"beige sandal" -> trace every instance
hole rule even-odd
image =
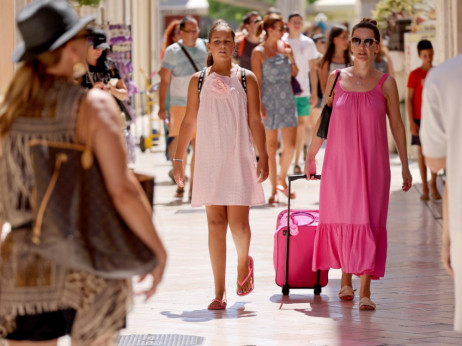
[[[346,285],[342,287],[338,295],[341,300],[346,301],[350,301],[354,299],[354,291],[352,287]]]
[[[376,309],[376,304],[373,302],[367,297],[364,297],[360,299],[359,306],[359,310],[366,311],[372,311]]]

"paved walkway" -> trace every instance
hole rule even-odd
[[[168,250],[169,258],[164,280],[157,293],[148,303],[143,304],[141,297],[136,297],[133,312],[129,315],[127,327],[122,333],[119,345],[395,345],[462,345],[462,335],[452,331],[454,301],[452,280],[445,272],[439,260],[441,241],[441,202],[420,202],[418,183],[407,193],[402,193],[399,158],[391,156],[392,178],[388,225],[388,258],[385,278],[372,283],[372,297],[378,306],[375,312],[359,312],[357,296],[353,302],[340,302],[337,296],[340,284],[340,270],[330,270],[329,283],[316,298],[311,290],[292,290],[289,296],[282,296],[280,288],[274,283],[273,254],[273,240],[276,216],[287,204],[281,204],[277,207],[264,206],[252,208],[250,215],[252,234],[251,254],[255,261],[255,291],[247,297],[238,297],[235,293],[235,284],[237,259],[231,236],[228,236],[227,267],[228,310],[219,312],[211,312],[206,309],[214,294],[213,282],[207,247],[207,230],[205,208],[191,208],[185,195],[183,201],[173,198],[175,187],[167,175],[170,165],[165,160],[162,147],[154,147],[151,153],[138,154],[137,171],[156,174],[155,201],[155,222]],[[300,181],[295,183],[297,198],[293,204],[294,208],[317,208],[320,183]],[[420,179],[416,162],[411,167],[415,183]],[[270,187],[268,181],[263,186],[268,197]],[[355,288],[360,288],[357,277],[354,282]],[[65,345],[68,341],[62,340],[59,345]]]

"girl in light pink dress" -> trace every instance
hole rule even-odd
[[[313,270],[335,268],[343,271],[339,296],[341,300],[354,300],[354,291],[352,285],[352,274],[360,276],[361,280],[359,309],[364,310],[375,310],[375,305],[370,299],[370,287],[371,279],[378,279],[384,276],[387,250],[387,233],[386,229],[390,184],[390,167],[387,140],[386,114],[395,140],[402,165],[403,190],[408,192],[413,181],[408,166],[404,128],[400,114],[398,93],[396,83],[393,78],[374,69],[373,61],[380,48],[380,34],[375,22],[365,18],[352,29],[351,49],[355,58],[354,66],[339,70],[340,75],[334,89],[333,111],[330,122],[322,173],[320,201],[320,218],[314,245]],[[306,174],[316,174],[315,157],[322,143],[322,139],[313,136],[307,156],[305,170]],[[326,95],[328,96],[336,78],[334,71],[327,81]],[[315,132],[319,127],[319,120]]]
[[[227,302],[225,284],[226,252],[226,235],[228,224],[231,230],[238,255],[237,295],[242,296],[250,293],[254,287],[254,269],[253,260],[249,255],[250,239],[249,206],[265,203],[263,191],[261,184],[268,176],[268,157],[265,142],[265,129],[260,113],[260,99],[258,82],[254,74],[232,63],[232,54],[235,48],[235,33],[226,21],[219,20],[210,28],[208,46],[209,51],[208,68],[192,77],[189,87],[186,114],[180,129],[179,140],[174,160],[174,177],[179,186],[184,186],[184,172],[182,162],[197,123],[195,172],[191,203],[193,207],[206,206],[209,234],[209,248],[215,284],[215,297],[207,308],[211,310],[222,310],[226,308]],[[259,152],[259,160],[257,164],[253,146],[254,142]]]

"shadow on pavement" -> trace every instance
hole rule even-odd
[[[215,311],[206,309],[189,311],[184,311],[180,314],[177,314],[170,311],[162,311],[161,314],[169,318],[176,318],[181,319],[186,322],[205,322],[216,319],[234,319],[248,317],[253,317],[257,316],[256,311],[245,311],[245,303],[237,302],[232,305],[233,306],[228,306],[226,310],[215,310]]]

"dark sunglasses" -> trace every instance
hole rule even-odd
[[[359,47],[360,46],[362,42],[364,42],[364,46],[368,48],[372,46],[373,44],[377,42],[375,39],[371,38],[362,39],[357,37],[353,37],[352,39],[351,37],[351,42],[355,47]]]
[[[256,19],[255,20],[254,18],[253,23],[258,23],[262,21],[262,19],[258,18]]]
[[[272,29],[276,30],[280,30],[278,31],[282,32],[284,31],[284,27],[274,26],[273,25]]]

